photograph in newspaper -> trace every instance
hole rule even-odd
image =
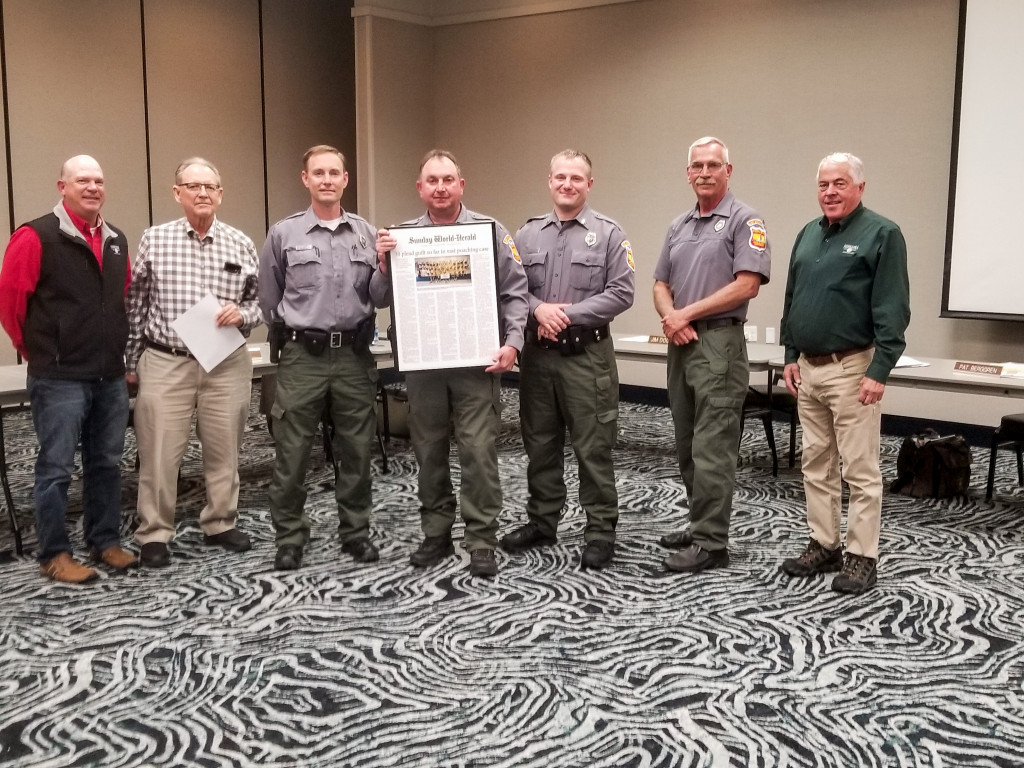
[[[395,340],[395,363],[399,372],[461,367],[490,366],[500,345],[495,228],[493,221],[476,223],[417,227],[394,227],[389,230],[399,244],[390,253],[388,269],[393,285],[391,311]]]

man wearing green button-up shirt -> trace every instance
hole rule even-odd
[[[818,168],[818,200],[824,216],[807,224],[795,240],[789,269],[781,334],[786,350],[784,375],[787,388],[796,398],[803,431],[803,473],[811,541],[802,555],[785,560],[781,570],[792,577],[805,577],[842,569],[831,585],[835,591],[859,594],[875,584],[881,511],[882,484],[879,462],[881,402],[888,376],[905,347],[904,335],[910,318],[906,244],[898,225],[863,207],[864,177],[862,160],[845,152],[824,157]],[[841,541],[842,479],[850,488],[845,561]]]

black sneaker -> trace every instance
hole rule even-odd
[[[171,561],[169,549],[167,544],[163,542],[149,542],[142,544],[140,551],[140,562],[143,567],[150,568],[161,568],[169,566]]]
[[[803,553],[797,557],[784,560],[780,569],[787,575],[793,577],[806,577],[840,570],[843,564],[843,551],[841,545],[832,550],[825,547],[815,539],[811,539]]]
[[[471,551],[469,571],[472,576],[494,577],[498,572],[498,568],[495,556],[494,550],[486,548],[482,548]]]
[[[727,549],[713,550],[707,550],[695,543],[671,555],[664,562],[665,566],[672,571],[683,572],[696,572],[708,569],[727,566],[729,562],[729,554]]]
[[[841,572],[833,579],[832,589],[837,592],[849,594],[860,594],[872,588],[876,582],[876,560],[868,557],[847,553]]]
[[[676,549],[680,549],[688,547],[694,543],[692,535],[689,529],[673,532],[661,537],[659,540],[660,545],[667,548]]]
[[[427,567],[435,565],[454,553],[454,547],[449,533],[441,536],[431,536],[425,537],[417,549],[410,557],[411,563],[417,567]]]
[[[228,551],[235,552],[243,552],[251,549],[251,541],[249,536],[236,528],[232,528],[217,534],[204,536],[204,542],[208,545],[212,545],[219,546]]]
[[[302,547],[295,545],[283,545],[278,548],[275,558],[274,565],[275,570],[297,570],[301,565],[303,552]]]
[[[356,562],[365,563],[374,562],[379,560],[379,551],[368,537],[361,537],[356,539],[343,543],[341,548],[343,552],[350,554]]]
[[[587,543],[582,555],[581,562],[582,567],[588,569],[598,570],[602,569],[612,562],[614,551],[614,542],[606,540],[594,540]]]
[[[508,552],[518,552],[536,547],[549,546],[555,544],[557,540],[555,537],[550,537],[542,533],[537,525],[531,522],[516,529],[502,538],[501,547]]]

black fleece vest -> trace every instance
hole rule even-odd
[[[126,237],[121,231],[111,227],[117,235],[104,243],[102,271],[92,250],[83,239],[72,237],[60,230],[57,215],[49,214],[25,224],[37,232],[42,245],[41,267],[37,286],[28,303],[24,331],[24,339],[28,360],[27,374],[39,378],[95,380],[119,377],[125,374],[124,356],[128,333],[124,291],[129,257]]]

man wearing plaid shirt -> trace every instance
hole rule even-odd
[[[178,470],[189,440],[193,413],[197,414],[197,433],[202,447],[207,500],[199,519],[205,542],[237,553],[251,548],[250,538],[236,527],[239,488],[238,457],[250,403],[252,360],[244,344],[209,372],[205,372],[170,324],[210,293],[223,305],[216,317],[217,326],[235,325],[246,336],[261,320],[257,294],[258,257],[252,239],[215,218],[224,196],[219,171],[203,158],[191,158],[178,165],[172,190],[186,217],[147,229],[142,235],[127,301],[130,327],[126,357],[129,385],[138,384],[134,421],[140,464],[137,540],[141,543],[141,563],[148,567],[162,567],[170,564],[169,542],[173,539]]]

